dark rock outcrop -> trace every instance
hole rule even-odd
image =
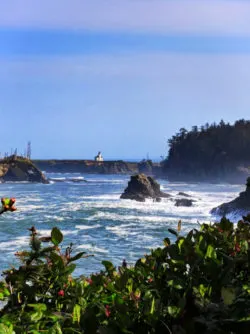
[[[223,204],[211,210],[211,213],[214,214],[221,216],[224,216],[231,213],[237,213],[246,214],[250,213],[250,177],[248,177],[246,185],[246,189],[245,191],[240,193],[238,197],[230,202],[226,203]]]
[[[20,157],[13,156],[8,158],[4,159],[0,162],[0,181],[3,182],[22,182],[26,181],[27,182],[44,183],[48,183],[47,179],[45,177],[41,171],[29,160],[21,157]]]
[[[123,193],[120,198],[125,199],[130,199],[142,202],[144,202],[146,198],[151,198],[159,202],[161,197],[166,197],[166,198],[170,197],[170,195],[165,193],[160,190],[160,186],[152,177],[144,175],[145,174],[136,174],[138,175],[131,176],[131,180],[128,182],[128,186]]]
[[[178,194],[179,196],[190,197],[190,195],[183,192],[179,192]]]
[[[34,164],[40,169],[49,173],[77,173],[104,174],[126,174],[130,175],[138,173],[143,173],[147,175],[152,175],[162,177],[162,169],[159,163],[149,162],[146,160],[139,163],[137,162],[131,162],[119,160],[105,161],[100,162],[93,160],[67,160],[33,160]]]
[[[180,198],[182,199],[176,199],[175,202],[175,206],[180,207],[178,206],[191,207],[193,204],[193,200],[185,198]]]

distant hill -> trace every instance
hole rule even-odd
[[[206,124],[200,128],[193,126],[191,132],[183,128],[168,141],[169,145],[169,151],[167,159],[162,162],[163,173],[171,180],[180,181],[222,181],[234,183],[237,182],[244,182],[246,178],[250,173],[250,121],[241,119],[237,121],[232,125],[223,121],[218,124]]]

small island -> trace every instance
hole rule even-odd
[[[10,156],[0,160],[0,183],[7,182],[25,182],[44,183],[48,183],[47,179],[39,169],[35,165],[30,159],[20,156],[14,155]]]

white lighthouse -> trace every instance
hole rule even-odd
[[[102,162],[104,161],[103,156],[102,158],[101,152],[98,152],[97,156],[95,156],[95,161]]]

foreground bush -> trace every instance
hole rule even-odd
[[[73,263],[86,255],[83,253],[72,255],[72,244],[63,252],[59,245],[63,239],[62,233],[56,227],[52,230],[50,238],[39,238],[35,228],[31,228],[30,244],[31,250],[16,253],[22,264],[18,269],[13,268],[3,273],[4,279],[0,287],[0,298],[6,303],[0,314],[0,333],[48,333],[52,334],[69,333],[105,334],[128,333],[148,334],[155,333],[202,333],[250,333],[250,249],[250,217],[246,217],[235,226],[225,218],[213,225],[203,224],[199,230],[193,229],[185,236],[180,235],[181,223],[179,223],[177,231],[169,229],[169,233],[175,234],[176,240],[172,245],[168,238],[164,239],[165,248],[157,248],[148,255],[137,261],[134,267],[127,267],[125,260],[121,267],[115,268],[111,262],[103,261],[104,270],[97,274],[86,277],[73,278],[71,275],[77,265]],[[49,246],[42,248],[42,242],[49,242]]]

